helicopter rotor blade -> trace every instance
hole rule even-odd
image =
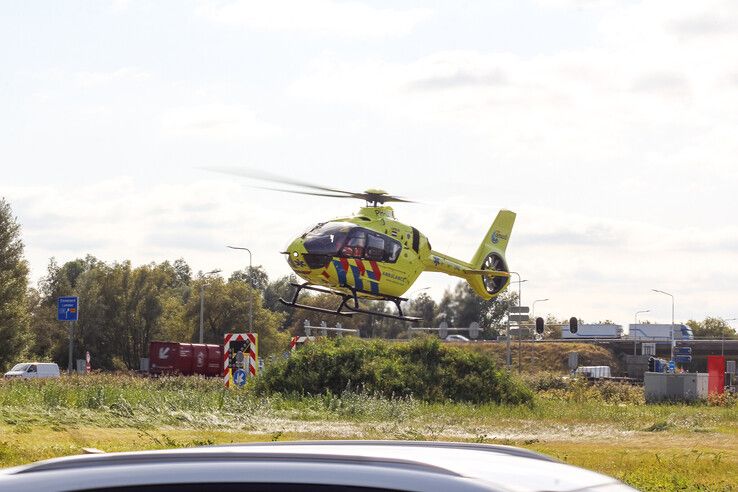
[[[400,197],[382,193],[358,192],[345,191],[318,185],[304,181],[286,177],[267,172],[244,168],[221,166],[205,166],[200,168],[209,171],[232,175],[240,176],[261,181],[271,182],[283,184],[315,190],[322,193],[266,187],[254,186],[256,188],[289,193],[328,197],[343,198],[354,198],[364,200],[368,202],[383,203],[389,202],[412,203],[416,202]]]
[[[346,198],[355,198],[354,196],[350,195],[337,194],[325,193],[321,193],[298,190],[292,190],[276,188],[266,187],[258,187],[254,187],[254,188],[272,191],[282,192],[289,193],[305,195],[325,197]]]
[[[334,193],[342,193],[348,195],[354,194],[352,192],[330,188],[299,180],[282,176],[267,172],[235,167],[219,166],[206,166],[201,169],[227,174],[236,175],[258,180],[284,184]],[[285,190],[275,190],[278,191],[287,191]]]

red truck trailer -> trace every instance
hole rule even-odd
[[[215,377],[221,375],[223,362],[223,349],[220,345],[184,343],[163,341],[151,341],[149,347],[149,373],[155,375],[164,374],[201,375]]]

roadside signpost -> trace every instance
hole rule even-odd
[[[57,308],[57,317],[58,321],[69,321],[69,348],[68,373],[71,374],[73,366],[73,344],[74,322],[78,321],[79,312],[78,303],[78,297],[73,296],[58,297]]]
[[[78,297],[74,296],[67,296],[65,297],[59,297],[57,306],[58,308],[58,321],[78,321]]]
[[[518,340],[519,344],[518,351],[518,370],[520,373],[522,345],[521,328],[520,324],[529,321],[530,306],[510,306],[507,319],[507,338],[506,343],[507,357],[506,355],[508,371],[510,369],[512,361],[511,358],[510,323],[515,322],[518,326]]]

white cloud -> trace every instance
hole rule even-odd
[[[323,36],[328,35],[355,38],[380,38],[405,35],[409,33],[420,23],[429,18],[432,12],[425,8],[400,9],[390,8],[377,8],[366,4],[352,1],[318,0],[277,0],[265,2],[242,0],[236,0],[227,2],[206,1],[201,3],[198,10],[200,14],[215,22],[262,31],[289,31],[304,32]]]
[[[93,88],[117,82],[123,82],[127,83],[145,81],[149,80],[152,76],[151,72],[135,67],[125,67],[112,71],[84,71],[76,73],[74,77],[78,85],[85,89]]]
[[[245,138],[268,138],[280,135],[281,131],[278,126],[261,120],[256,113],[240,105],[210,104],[188,106],[169,109],[163,114],[161,122],[163,131],[169,135],[179,137],[195,137],[219,140],[239,140]]]

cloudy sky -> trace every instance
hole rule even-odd
[[[463,259],[470,258],[499,208],[515,210],[519,216],[508,251],[509,265],[523,276],[523,303],[550,298],[537,306],[537,314],[631,323],[636,310],[651,309],[646,320],[669,322],[670,298],[651,292],[654,287],[676,295],[676,320],[738,317],[738,3],[731,1],[627,1],[548,0],[416,2],[314,0],[129,2],[6,2],[0,20],[0,194],[9,200],[20,221],[34,282],[43,275],[50,256],[61,262],[89,254],[109,262],[130,259],[136,264],[184,257],[195,270],[244,268],[248,256],[225,248],[226,243],[247,246],[272,277],[290,272],[279,251],[310,224],[355,211],[360,203],[272,193],[251,188],[248,181],[203,171],[202,166],[236,166],[265,170],[352,191],[377,186],[423,203],[396,206],[396,216],[425,232],[436,249]],[[423,274],[411,291],[429,286],[437,298],[455,280],[439,274]]]

